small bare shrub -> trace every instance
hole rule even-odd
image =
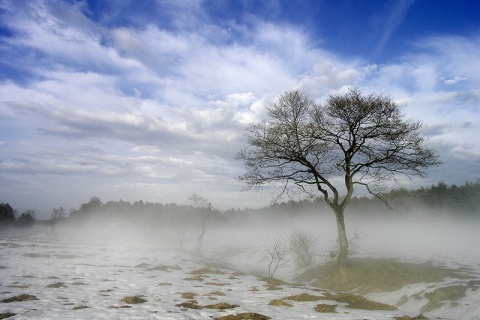
[[[314,263],[315,252],[316,246],[316,240],[311,234],[306,231],[302,231],[296,228],[294,228],[291,233],[289,238],[290,244],[290,249],[293,256],[294,263],[296,268],[299,269],[304,268],[310,266]]]
[[[348,245],[349,251],[348,249],[348,254],[354,254],[358,248],[358,241],[365,237],[365,234],[362,232],[358,232],[356,229],[355,232],[352,237],[348,240]],[[338,250],[334,250],[329,252],[328,256],[332,259],[338,258]],[[338,241],[337,239],[337,243],[338,245]]]
[[[362,232],[358,232],[356,229],[352,237],[349,239],[348,244],[349,250],[349,254],[351,254],[355,253],[358,248],[358,241],[365,237],[365,234]]]
[[[265,248],[268,264],[268,268],[267,275],[268,279],[272,279],[276,271],[280,268],[284,266],[289,262],[288,257],[289,252],[287,243],[284,234],[282,233],[268,243]]]

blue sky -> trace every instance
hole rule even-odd
[[[480,179],[480,105],[480,5],[478,1],[273,1],[160,0],[156,1],[96,1],[0,0],[0,200],[20,210],[35,208],[41,216],[47,216],[56,207],[76,208],[92,196],[107,200],[170,202],[185,203],[191,193],[196,192],[209,199],[218,209],[266,206],[274,196],[276,190],[268,188],[260,192],[242,191],[243,185],[235,178],[243,173],[243,163],[234,160],[235,153],[246,144],[243,133],[248,123],[265,119],[265,108],[286,90],[300,89],[320,103],[330,94],[345,92],[350,87],[357,87],[364,92],[388,95],[400,106],[407,119],[424,122],[429,145],[438,151],[444,164],[430,171],[428,179],[398,180],[400,184],[413,189],[442,181],[459,184]]]

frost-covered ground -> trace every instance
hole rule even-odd
[[[395,253],[412,261],[431,261],[453,268],[463,268],[472,278],[445,278],[441,282],[412,284],[393,292],[366,294],[369,299],[391,305],[396,305],[397,311],[355,309],[335,300],[301,301],[289,300],[284,298],[302,294],[324,297],[336,293],[302,284],[281,284],[273,286],[257,276],[265,274],[266,264],[264,248],[267,240],[278,231],[267,233],[264,227],[250,228],[243,227],[213,228],[207,231],[203,246],[204,258],[188,253],[195,239],[194,232],[187,236],[185,250],[178,250],[174,242],[162,241],[162,236],[155,240],[129,235],[110,237],[107,229],[98,237],[98,233],[59,227],[54,231],[47,227],[38,226],[31,229],[0,230],[0,301],[29,294],[37,300],[0,302],[0,315],[14,315],[10,319],[211,319],[251,312],[277,319],[391,319],[404,316],[417,316],[428,301],[424,294],[440,288],[456,286],[465,287],[465,296],[455,301],[440,300],[439,307],[423,314],[430,319],[480,319],[480,290],[477,285],[468,285],[480,279],[480,258],[478,225],[465,224],[456,229],[443,224],[431,227],[435,232],[419,238],[420,227],[410,227],[407,234],[403,228],[388,229],[349,221],[350,225],[360,228],[359,233],[367,235],[360,238],[358,245],[363,255]],[[387,244],[377,238],[384,233],[397,239],[394,230],[403,230],[404,241],[402,245],[394,241]],[[296,274],[291,266],[286,266],[275,275],[288,282]],[[314,308],[320,304],[335,306],[335,312],[317,312]],[[124,297],[137,297],[146,301],[136,304],[129,304]],[[330,234],[318,240],[325,242],[334,240]],[[396,250],[389,251],[383,247],[392,247]],[[325,257],[320,254],[318,262]],[[436,243],[435,250],[431,243]]]

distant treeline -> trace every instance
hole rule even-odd
[[[466,183],[460,186],[454,185],[449,186],[443,182],[425,188],[421,188],[416,190],[396,189],[381,195],[383,201],[374,197],[353,197],[349,205],[347,214],[357,214],[380,213],[385,211],[414,213],[419,210],[442,214],[450,214],[466,216],[480,216],[480,182],[472,183]],[[167,204],[138,201],[132,203],[124,200],[103,202],[97,197],[92,197],[88,202],[81,205],[79,209],[71,209],[68,215],[63,207],[52,210],[51,222],[60,221],[80,222],[93,218],[107,222],[118,220],[136,222],[142,221],[147,224],[157,221],[163,225],[174,225],[195,224],[205,213],[206,208],[199,208],[192,205],[187,205],[172,203]],[[220,222],[228,220],[240,222],[250,217],[261,218],[268,220],[275,216],[277,220],[283,216],[324,213],[331,214],[322,198],[303,200],[290,200],[285,202],[277,203],[258,209],[232,209],[221,211],[209,207],[209,220]],[[0,225],[14,224],[19,225],[31,225],[35,219],[35,211],[29,210],[19,215],[8,203],[0,203]]]
[[[28,210],[18,215],[16,210],[15,210],[7,203],[0,203],[0,226],[6,226],[10,225],[23,227],[26,226],[30,226],[34,224],[35,218],[35,210]]]
[[[396,189],[381,195],[383,201],[374,197],[353,197],[349,206],[348,214],[358,214],[379,213],[387,211],[396,212],[406,212],[413,213],[417,210],[427,210],[434,213],[443,214],[451,214],[467,216],[480,216],[480,183],[466,183],[461,186],[452,185],[448,186],[443,181],[427,188],[421,188],[416,190]],[[167,204],[138,201],[132,203],[125,201],[110,201],[103,204],[98,197],[92,197],[88,203],[82,204],[78,210],[71,210],[70,219],[80,220],[93,215],[102,216],[107,220],[115,216],[120,216],[127,219],[137,217],[150,221],[158,219],[175,224],[182,220],[192,220],[199,212],[203,212],[205,208],[196,208],[195,206],[172,203]],[[258,209],[231,209],[223,211],[212,209],[212,218],[217,221],[236,220],[240,221],[252,216],[268,219],[272,216],[286,216],[307,214],[330,213],[326,203],[320,198],[303,200],[290,200],[285,202],[277,203]]]
[[[454,184],[449,186],[442,181],[427,188],[422,188],[414,190],[409,190],[402,188],[391,190],[390,192],[381,194],[379,198],[375,197],[353,197],[347,209],[347,214],[362,214],[390,212],[407,213],[415,214],[415,211],[423,211],[427,210],[431,213],[460,215],[467,216],[480,216],[480,182],[472,183],[468,182],[460,186]],[[280,203],[275,203],[267,207],[259,209],[229,210],[225,213],[229,214],[253,212],[267,214],[284,213],[293,214],[325,212],[327,214],[332,214],[323,199],[319,197],[320,198],[297,201],[292,200]]]
[[[92,197],[88,203],[82,204],[78,210],[70,210],[69,220],[81,221],[90,218],[109,220],[115,217],[120,217],[124,220],[130,220],[136,218],[144,219],[146,221],[153,221],[157,219],[168,220],[174,224],[181,220],[186,219],[199,213],[204,213],[207,208],[198,208],[192,205],[187,205],[172,203],[167,204],[138,201],[133,203],[121,200],[117,201],[109,201],[104,203],[97,197]],[[217,219],[221,219],[222,213],[216,209],[208,208],[209,213]]]
[[[448,214],[461,215],[471,215],[480,216],[480,182],[472,183],[468,182],[460,186],[454,184],[449,186],[442,181],[428,188],[421,188],[416,190],[398,189],[392,191],[385,195],[386,199],[391,201],[396,204],[409,206],[411,211],[417,205],[421,205],[430,210],[435,212]]]

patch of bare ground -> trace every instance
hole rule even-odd
[[[395,320],[422,320],[429,319],[421,314],[420,314],[417,316],[412,317],[405,315],[406,316],[394,317]]]
[[[4,319],[15,316],[17,314],[13,313],[7,312],[5,313],[0,313],[0,319]]]
[[[268,320],[272,318],[256,313],[239,313],[241,314],[234,315],[230,315],[224,316],[217,318],[214,319],[216,320]]]
[[[365,298],[361,296],[347,293],[331,294],[326,293],[322,300],[333,300],[338,302],[347,303],[346,307],[353,309],[374,310],[383,310],[394,311],[398,309],[393,306],[386,304],[373,301]]]
[[[110,296],[106,293],[109,293],[115,290],[111,289],[101,289],[103,290],[99,290],[99,293],[103,296]]]
[[[443,305],[445,302],[450,301],[450,302],[455,301],[461,298],[465,297],[465,293],[468,287],[461,285],[456,285],[452,286],[438,288],[432,292],[428,292],[423,295],[430,301],[420,309],[422,313],[430,311]]]
[[[84,305],[80,305],[80,306],[73,307],[72,310],[79,310],[89,308],[89,307]]]
[[[287,300],[301,302],[305,302],[325,300],[331,300],[348,304],[345,306],[352,309],[375,310],[398,310],[393,306],[373,301],[365,298],[361,296],[347,293],[329,294],[331,293],[326,292],[324,296],[313,295],[306,293],[302,293],[298,295],[289,296],[282,299],[283,300]]]
[[[119,306],[109,306],[109,308],[121,309],[130,308],[132,307],[128,305],[121,305]]]
[[[298,295],[294,295],[283,298],[283,300],[288,300],[302,302],[311,301],[315,301],[324,300],[322,296],[311,295],[311,294],[306,293],[302,293]]]
[[[238,307],[238,305],[226,303],[227,302],[219,302],[221,303],[212,304],[204,306],[203,308],[214,309],[230,309]]]
[[[191,300],[191,301],[181,303],[176,305],[176,306],[184,308],[195,309],[218,309],[222,310],[226,309],[230,309],[238,307],[238,305],[235,305],[224,302],[202,306],[198,304],[199,303],[195,300]]]
[[[224,272],[218,269],[211,267],[206,267],[197,269],[191,271],[190,274],[194,275],[198,275],[215,274],[224,274]]]
[[[138,296],[127,296],[120,300],[128,304],[137,304],[144,303],[148,300],[146,300]]]
[[[468,278],[463,274],[456,270],[434,265],[430,263],[413,263],[401,262],[395,259],[361,258],[350,258],[342,263],[335,261],[330,262],[313,268],[296,277],[294,281],[307,282],[318,287],[328,289],[335,291],[350,291],[355,290],[358,294],[377,293],[395,291],[409,284],[425,282],[437,282],[447,277],[454,278]]]
[[[186,293],[182,293],[181,296],[184,299],[193,299],[199,294],[197,294],[193,292],[184,292]]]
[[[55,282],[57,283],[53,283],[46,286],[46,288],[54,288],[67,287],[64,282]]]
[[[323,313],[336,313],[336,305],[326,304],[318,304],[314,309],[315,311]]]
[[[205,279],[201,276],[199,275],[195,275],[187,278],[182,279],[184,280],[191,281],[202,281]]]
[[[259,280],[266,282],[266,290],[281,290],[284,289],[280,286],[284,285],[288,285],[288,283],[279,279],[266,277],[260,277]]]
[[[161,282],[160,281],[159,286],[172,286],[173,284],[169,282]]]
[[[21,295],[20,295],[8,298],[2,300],[3,303],[20,302],[26,301],[37,300],[39,299],[36,296],[28,294],[23,294]]]
[[[175,305],[182,308],[195,309],[203,309],[203,307],[199,305],[197,301],[196,300],[192,300],[192,301],[185,302]]]
[[[12,288],[29,288],[29,286],[28,285],[16,284],[11,284],[13,285],[9,285],[5,287]]]
[[[227,283],[218,282],[214,281],[212,281],[204,283],[207,285],[220,286],[226,286],[229,284]]]
[[[279,299],[272,299],[268,304],[268,305],[275,306],[281,306],[292,307],[293,305],[284,301],[285,300]]]
[[[268,285],[272,286],[289,285],[289,283],[279,279],[275,278],[264,277],[260,277],[259,280],[266,282]]]
[[[148,269],[151,271],[155,271],[159,270],[160,271],[171,272],[173,270],[181,270],[181,269],[178,265],[170,266],[162,265],[161,265]]]

